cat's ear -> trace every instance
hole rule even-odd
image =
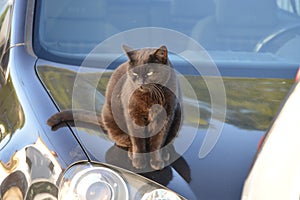
[[[162,46],[160,47],[154,52],[153,56],[155,56],[155,58],[159,60],[161,63],[166,64],[167,64],[168,58],[168,51],[166,46]]]
[[[124,44],[123,43],[122,47],[127,56],[129,60],[129,61],[133,61],[134,59],[134,49]]]

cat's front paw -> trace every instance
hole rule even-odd
[[[150,164],[152,169],[156,170],[160,170],[164,168],[165,167],[165,163],[164,159],[168,159],[169,158],[165,158],[164,153],[161,151],[157,150],[157,151],[151,153],[150,156]],[[168,157],[167,155],[166,157]]]
[[[143,154],[137,154],[133,153],[132,156],[132,164],[134,168],[138,169],[142,169],[146,168],[146,163],[147,165],[145,157]]]
[[[150,162],[151,168],[155,170],[160,170],[164,168],[165,166],[165,164],[163,160],[161,159],[154,158],[153,160],[151,157]]]
[[[169,151],[165,148],[165,149],[162,150],[162,157],[165,162],[168,162],[169,161],[171,156],[170,155]]]

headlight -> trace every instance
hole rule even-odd
[[[67,169],[60,182],[59,193],[59,199],[63,200],[67,199],[84,200],[126,200],[130,199],[155,200],[161,199],[168,200],[180,200],[185,199],[166,188],[154,182],[143,177],[128,171],[114,167],[100,164],[82,163],[78,163]]]

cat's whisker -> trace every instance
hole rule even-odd
[[[157,89],[160,101],[161,105],[165,100],[165,97],[163,92],[161,88],[159,86],[155,85],[156,89]]]
[[[165,99],[162,89],[156,84],[150,84],[149,86],[152,98],[154,98],[155,101],[157,101],[157,103],[162,105],[164,103]]]

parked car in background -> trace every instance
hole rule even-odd
[[[284,101],[291,88],[295,88],[290,98],[296,93],[298,86],[292,86],[300,64],[300,2],[296,0],[194,0],[190,1],[170,0],[139,1],[135,0],[88,0],[0,0],[0,189],[1,199],[175,199],[256,199],[256,189],[263,195],[270,192],[256,187],[255,173],[266,175],[270,166],[263,163],[269,156],[268,147],[277,149],[278,141],[273,142],[273,137],[284,138],[282,130],[276,124],[286,120],[280,117],[285,114],[285,101],[291,112],[290,100]],[[137,170],[131,164],[126,151],[115,144],[100,127],[77,124],[69,124],[54,130],[46,124],[47,119],[58,111],[75,108],[90,109],[100,112],[105,98],[106,84],[113,70],[127,59],[121,48],[123,43],[135,48],[167,46],[170,60],[182,84],[184,116],[178,136],[172,145],[168,146],[171,161],[163,170]],[[294,179],[279,179],[296,188],[277,196],[281,185],[272,186],[273,198],[290,197],[299,198],[298,181]],[[291,134],[296,133],[292,125],[287,123],[287,131]],[[260,149],[259,143],[268,133]],[[286,162],[298,159],[296,155]],[[278,113],[281,104],[283,114]],[[294,122],[287,117],[288,122]]]
[[[282,106],[280,111],[261,144],[253,166],[247,179],[244,186],[242,199],[299,199],[299,162],[298,155],[300,151],[299,147],[297,143],[299,136],[297,130],[299,130],[299,126],[298,119],[294,111],[298,110],[299,106],[298,102],[299,98],[299,82],[292,89],[288,97]]]

